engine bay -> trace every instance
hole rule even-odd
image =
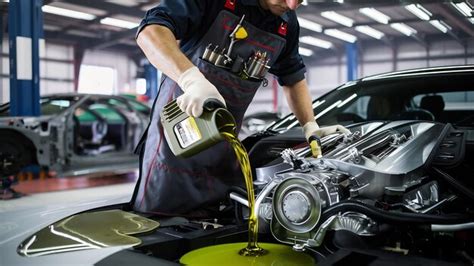
[[[254,175],[255,207],[258,218],[258,242],[285,244],[295,251],[307,253],[319,264],[351,263],[359,265],[400,263],[432,265],[450,263],[454,265],[474,262],[474,200],[472,172],[472,141],[466,131],[453,128],[450,124],[414,121],[360,123],[350,128],[351,135],[336,134],[321,138],[323,158],[313,158],[305,140],[292,132],[266,138],[254,145],[249,154],[254,158]],[[126,218],[125,222],[115,221],[122,232],[130,220],[150,225],[151,230],[129,230],[133,236],[133,245],[100,261],[97,265],[115,265],[125,260],[132,263],[150,262],[173,266],[186,252],[215,245],[247,241],[249,212],[246,191],[239,187],[232,187],[226,200],[217,209],[204,216],[188,217],[165,217],[134,212],[129,205],[110,206],[71,216],[48,227],[27,239],[18,248],[19,255],[29,257],[85,249],[109,247],[109,244],[97,246],[97,231],[102,227],[110,229],[110,219],[89,218],[116,215]],[[52,241],[51,232],[55,237],[64,236],[77,242],[72,244],[63,240]],[[107,230],[103,230],[104,239],[110,238]],[[123,236],[113,240],[121,245]],[[70,224],[77,220],[84,221],[80,225]]]
[[[377,122],[362,124],[351,128],[351,135],[332,135],[321,139],[324,158],[312,158],[308,147],[284,150],[279,158],[255,170],[256,207],[259,212],[261,233],[270,233],[277,241],[293,246],[294,250],[318,249],[329,250],[366,247],[406,254],[414,254],[442,260],[472,262],[474,220],[472,214],[472,180],[468,178],[470,168],[466,164],[466,134],[448,124],[425,122],[396,121],[387,123]],[[240,204],[246,205],[245,197],[233,191],[230,197]],[[460,234],[469,239],[461,239]],[[460,176],[452,176],[453,172]]]

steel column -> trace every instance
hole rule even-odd
[[[4,29],[3,24],[4,26],[3,20],[4,22],[4,17],[1,17],[0,20],[0,104],[3,104],[6,99],[4,99],[3,82],[3,37]],[[0,14],[3,13],[3,8],[0,7]]]
[[[152,101],[157,96],[158,92],[158,75],[159,75],[157,70],[153,65],[148,62],[144,65],[146,84],[146,94]]]
[[[357,47],[356,43],[349,43],[347,44],[346,45],[346,50],[347,70],[347,81],[352,81],[357,79],[358,77],[358,56]]]
[[[40,66],[39,62],[40,58],[40,49],[39,40],[43,35],[43,29],[42,0],[10,0],[8,10],[9,53],[10,61],[10,114],[13,116],[40,116]]]
[[[279,86],[276,78],[273,78],[272,84],[273,100],[273,112],[278,112],[279,102],[279,90],[278,92]]]
[[[79,78],[80,72],[80,68],[82,64],[84,56],[85,51],[83,47],[81,45],[78,45],[74,46],[73,64],[74,70],[74,92],[78,92]]]

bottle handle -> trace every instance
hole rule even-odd
[[[206,100],[205,101],[202,107],[208,111],[212,111],[219,108],[225,108],[225,105],[219,100],[215,98],[210,98]]]

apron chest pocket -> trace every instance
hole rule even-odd
[[[229,70],[216,66],[200,58],[199,57],[198,67],[208,79],[212,83],[217,87],[220,87],[216,85],[218,85],[237,90],[243,93],[255,92],[259,88],[261,81],[257,81],[249,79],[243,79],[238,75],[233,73]]]

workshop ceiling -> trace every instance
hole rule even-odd
[[[426,46],[432,41],[447,39],[454,40],[462,44],[467,40],[474,37],[474,19],[472,15],[473,0],[452,1],[436,0],[421,0],[417,1],[397,0],[307,0],[304,5],[298,9],[301,27],[301,47],[310,53],[325,51],[326,49],[339,50],[347,43],[356,41],[363,45],[368,45],[378,42],[395,47],[397,43],[402,40],[410,39]],[[142,56],[134,41],[137,26],[146,10],[158,4],[160,0],[44,0],[44,26],[45,38],[51,42],[70,44],[87,49],[107,49],[126,53],[133,57],[138,57]],[[65,16],[64,10],[70,10],[80,12],[89,16],[82,19]],[[8,0],[1,0],[0,7],[3,15],[7,13]],[[314,23],[307,26],[308,21]],[[117,22],[125,25],[117,26]]]

